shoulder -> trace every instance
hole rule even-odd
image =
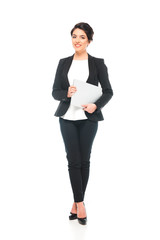
[[[62,58],[58,61],[62,63],[63,62],[65,62],[71,59],[73,56],[70,56]]]
[[[102,58],[94,57],[93,55],[94,60],[98,62],[100,61],[101,62],[105,60]]]
[[[105,62],[104,58],[95,57],[91,56],[94,60],[95,65],[98,72],[101,72],[105,70],[106,71],[107,70],[108,72],[108,68]]]
[[[93,57],[95,56],[89,56],[93,58],[92,59],[94,60],[95,66],[98,68],[96,69],[100,69],[106,67],[106,65],[104,59],[105,58]]]
[[[72,57],[73,56],[68,56],[70,57],[66,57],[59,59],[58,66],[59,69],[63,68],[69,61]]]
[[[90,56],[94,61],[95,63],[99,65],[104,64],[104,58],[101,58],[93,56],[90,55]]]

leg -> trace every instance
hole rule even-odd
[[[80,141],[81,159],[81,166],[82,180],[83,196],[84,196],[86,188],[88,182],[90,166],[90,157],[92,146],[95,136],[97,132],[98,127],[98,123],[97,121],[93,121],[87,120],[81,125],[80,132]]]
[[[73,121],[65,120],[61,118],[59,119],[60,123],[60,127],[61,131],[65,146],[66,154],[67,152],[68,165],[69,175],[74,197],[74,201],[76,202],[80,202],[83,201],[83,192],[82,185],[81,166],[81,160],[79,144],[79,137],[77,127],[75,122]]]

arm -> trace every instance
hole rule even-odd
[[[57,70],[56,71],[55,78],[52,90],[52,95],[55,100],[64,101],[68,101],[71,99],[67,97],[68,91],[68,89],[63,89],[62,86],[61,80],[62,64],[62,59],[61,59],[58,64]]]
[[[113,92],[110,82],[109,83],[108,72],[107,67],[104,62],[104,59],[100,59],[99,62],[98,64],[97,62],[98,78],[99,79],[102,89],[102,93],[103,93],[101,97],[94,103],[97,107],[97,111],[98,111],[107,104],[110,99],[112,98],[113,94]]]

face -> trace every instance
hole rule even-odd
[[[78,28],[74,30],[72,34],[72,44],[76,52],[82,52],[86,51],[87,46],[90,44],[90,43],[86,34],[84,31]]]

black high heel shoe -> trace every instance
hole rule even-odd
[[[71,215],[69,217],[70,220],[74,220],[77,219],[77,214],[72,214],[74,213],[70,212]]]
[[[79,218],[77,217],[79,223],[83,225],[86,225],[87,223],[87,217],[83,218]]]
[[[78,222],[82,225],[86,225],[87,223],[87,217],[82,218],[78,218],[78,214],[77,216]],[[85,207],[84,201],[83,204]]]

